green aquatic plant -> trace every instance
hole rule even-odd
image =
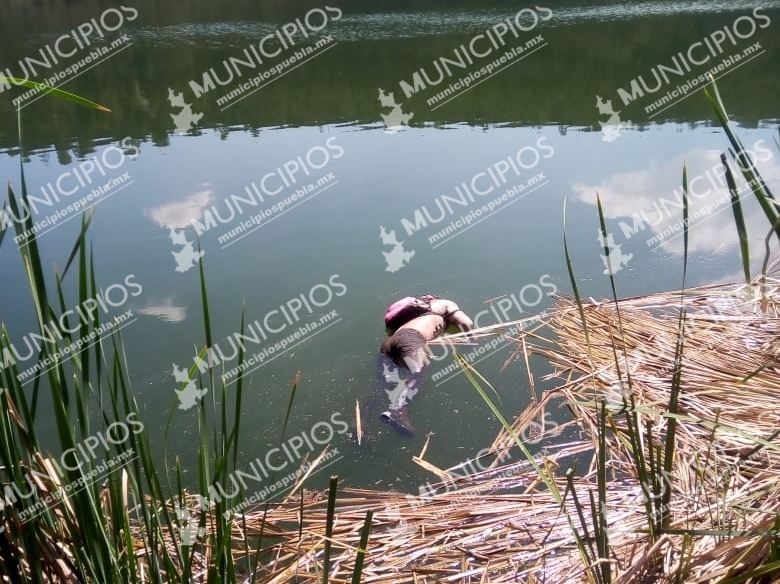
[[[0,75],[0,84],[7,84],[12,83],[17,86],[22,86],[34,89],[39,89],[42,95],[50,94],[55,97],[66,100],[78,105],[96,110],[105,113],[111,113],[111,110],[105,106],[64,90],[48,85],[30,80]]]
[[[11,581],[53,581],[157,583],[264,581],[262,524],[259,538],[235,540],[236,526],[246,532],[247,524],[225,512],[243,501],[243,491],[229,501],[221,500],[193,515],[188,506],[193,500],[185,488],[182,464],[177,456],[172,477],[153,449],[150,431],[145,427],[132,382],[121,332],[116,331],[72,358],[68,367],[60,361],[34,380],[31,391],[22,384],[16,363],[0,369],[2,413],[0,417],[0,477],[5,493],[0,541],[0,575]],[[94,215],[82,215],[80,228],[61,275],[55,271],[53,284],[46,277],[36,235],[18,247],[39,333],[45,337],[47,324],[66,312],[68,291],[74,284],[80,305],[100,292],[95,266],[95,254],[87,234]],[[228,480],[229,474],[239,466],[239,434],[245,382],[243,370],[236,380],[234,393],[227,394],[224,380],[210,368],[211,403],[201,399],[198,409],[197,484],[200,493],[208,493],[215,483]],[[100,464],[93,457],[72,469],[45,455],[35,427],[42,419],[42,404],[51,402],[58,439],[54,450],[65,452],[114,424],[130,420],[138,430],[114,450],[96,453],[121,457],[127,463],[107,475],[103,484],[89,481]],[[199,278],[204,338],[200,359],[213,344],[211,320],[204,262],[200,262]],[[21,156],[19,196],[9,183],[5,207],[21,218],[20,205],[28,205],[28,188]],[[54,96],[107,114],[110,109],[76,95],[36,83],[13,81],[29,87],[39,87]],[[63,342],[69,344],[96,331],[102,323],[97,318],[80,324],[73,333],[63,332]],[[40,512],[25,521],[25,509],[14,495],[13,485],[34,484],[38,486],[25,500],[26,509],[37,508]],[[293,384],[280,436],[283,441],[293,407],[298,379]],[[0,355],[11,351],[11,340],[4,324],[0,330]],[[14,225],[17,237],[33,228],[32,213]],[[38,365],[60,348],[42,343]],[[167,438],[176,405],[172,404],[165,431]],[[178,536],[187,528],[195,537],[185,542]],[[239,331],[245,332],[245,314],[242,308]],[[243,346],[237,357],[239,367],[244,361]],[[22,140],[20,114],[18,109],[19,144]],[[193,379],[197,368],[194,364],[187,373]],[[0,246],[8,240],[0,233]],[[355,568],[358,580],[362,563]],[[335,480],[332,485],[335,506]]]

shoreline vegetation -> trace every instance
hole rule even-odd
[[[427,445],[413,460],[441,480],[419,496],[359,489],[339,489],[337,476],[326,493],[302,489],[307,478],[326,458],[327,448],[306,465],[308,469],[284,500],[232,515],[225,512],[241,503],[245,493],[209,504],[185,490],[180,461],[156,465],[149,432],[142,425],[119,332],[72,359],[68,372],[60,362],[27,389],[18,382],[15,364],[1,371],[0,459],[5,497],[0,528],[0,576],[7,582],[267,582],[271,583],[338,582],[586,582],[595,584],[661,582],[771,582],[780,577],[780,417],[775,404],[780,385],[780,332],[777,260],[769,267],[770,242],[780,231],[780,214],[771,193],[752,162],[740,169],[770,222],[762,275],[750,279],[747,240],[736,180],[724,155],[732,209],[741,245],[745,283],[685,289],[689,229],[684,228],[684,265],[681,290],[619,300],[612,275],[612,299],[597,301],[580,296],[564,233],[564,248],[574,296],[558,296],[556,308],[516,336],[516,359],[524,359],[533,391],[529,355],[544,356],[554,367],[559,386],[537,398],[510,423],[491,401],[488,382],[456,353],[456,362],[503,426],[490,449],[495,458],[488,469],[465,477],[462,466],[442,470],[424,458]],[[197,484],[200,494],[240,470],[238,437],[242,417],[243,373],[229,393],[215,368],[199,375],[194,364],[187,376],[215,389],[198,404]],[[65,311],[65,286],[75,286],[82,304],[99,291],[88,233],[92,214],[82,216],[81,230],[62,272],[47,279],[35,237],[19,249],[40,327]],[[88,481],[102,464],[88,455],[75,467],[43,455],[35,430],[42,391],[50,392],[61,450],[77,449],[93,435],[106,436],[112,426],[126,423],[136,428],[104,454],[130,459],[100,482]],[[580,431],[576,441],[560,443],[561,426],[535,436],[535,453],[518,437],[543,424],[548,408],[570,409],[569,428]],[[201,358],[213,343],[204,261],[199,263],[203,328]],[[714,83],[705,93],[736,152],[745,150],[732,131]],[[87,335],[101,324],[98,319],[75,328],[63,342]],[[279,441],[283,443],[298,385],[294,380]],[[472,331],[476,337],[500,334],[520,321]],[[106,108],[69,94],[54,95],[106,113]],[[19,218],[19,199],[9,184],[6,205]],[[520,449],[525,458],[502,464],[509,449]],[[28,199],[23,165],[20,159],[20,198]],[[0,333],[0,353],[12,345],[5,327]],[[687,175],[683,168],[684,220],[688,216]],[[17,235],[32,227],[30,218],[14,225]],[[597,207],[604,241],[608,236],[600,201]],[[24,510],[34,503],[39,511],[29,518]],[[39,359],[46,359],[53,350],[44,344]],[[26,496],[10,498],[21,485]]]
[[[365,513],[373,510],[373,522],[363,571],[363,582],[597,582],[599,531],[607,527],[610,536],[607,560],[612,566],[611,582],[774,582],[780,570],[776,556],[780,539],[780,444],[771,442],[779,432],[776,396],[780,388],[780,370],[777,365],[780,334],[778,279],[753,285],[757,295],[735,300],[745,284],[710,286],[687,290],[684,301],[696,323],[684,358],[675,457],[670,474],[654,478],[666,486],[656,490],[658,502],[669,488],[668,524],[661,533],[649,533],[645,502],[654,485],[642,486],[637,479],[624,408],[612,347],[628,351],[627,364],[635,396],[644,449],[650,455],[662,450],[670,416],[667,407],[673,378],[679,295],[670,292],[620,300],[621,326],[614,302],[590,302],[584,306],[594,359],[588,362],[583,331],[574,299],[560,297],[545,326],[555,341],[535,330],[520,355],[539,354],[549,359],[561,384],[533,403],[514,420],[511,430],[520,436],[552,407],[569,406],[582,438],[562,445],[553,435],[536,436],[548,453],[535,459],[550,474],[570,511],[568,518],[528,460],[500,465],[464,478],[457,468],[441,470],[419,457],[413,459],[441,479],[422,497],[389,492],[348,489],[339,492],[331,552],[331,581],[348,581],[358,552]],[[319,582],[327,518],[325,493],[308,492],[271,508],[265,517],[266,531],[283,540],[271,547],[275,558],[265,582]],[[601,438],[606,440],[606,512],[594,524],[588,494],[597,490]],[[516,444],[509,430],[503,430],[489,449],[498,459]],[[258,534],[263,520],[263,509],[245,516],[249,536]],[[605,394],[610,415],[608,432],[602,432],[599,410]],[[579,473],[558,473],[576,460],[582,465]]]

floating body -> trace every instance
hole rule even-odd
[[[384,321],[393,334],[382,342],[377,360],[376,383],[368,402],[371,411],[381,400],[383,391],[389,399],[389,406],[380,414],[380,418],[404,434],[413,435],[415,431],[409,419],[408,404],[425,382],[425,367],[429,360],[426,344],[442,335],[448,326],[453,325],[465,331],[474,329],[473,321],[458,306],[455,302],[429,295],[418,298],[407,297],[389,306]]]

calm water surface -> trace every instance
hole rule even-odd
[[[582,291],[593,298],[610,293],[597,236],[596,193],[600,193],[622,264],[616,278],[621,296],[679,288],[681,275],[680,209],[673,205],[685,162],[697,182],[694,209],[702,215],[691,229],[690,285],[740,279],[740,266],[731,210],[716,202],[726,193],[714,177],[726,140],[700,90],[669,107],[650,105],[707,68],[703,66],[624,106],[618,93],[641,75],[652,89],[654,68],[725,27],[750,38],[721,41],[724,50],[713,66],[739,52],[744,59],[724,66],[719,87],[741,135],[773,189],[780,183],[776,148],[780,2],[765,2],[757,17],[752,2],[554,2],[532,31],[505,36],[509,47],[454,72],[447,81],[407,97],[402,89],[422,70],[435,82],[434,62],[505,19],[513,19],[522,6],[508,3],[366,2],[340,4],[341,17],[288,50],[223,87],[197,96],[190,81],[202,85],[205,71],[227,80],[226,59],[248,59],[243,50],[319,5],[302,2],[191,2],[160,6],[148,0],[129,4],[138,14],[95,47],[127,35],[110,56],[62,86],[111,107],[108,116],[45,97],[22,107],[24,152],[19,151],[12,98],[24,93],[17,89],[0,94],[0,176],[18,186],[21,156],[31,194],[50,184],[85,195],[107,180],[122,177],[95,210],[91,233],[97,273],[103,289],[130,279],[143,289],[108,314],[134,313],[123,330],[134,388],[161,455],[194,463],[198,429],[196,409],[179,410],[173,366],[188,367],[204,342],[198,271],[186,250],[198,238],[192,219],[209,228],[200,235],[215,337],[227,357],[245,305],[247,322],[260,322],[266,336],[249,353],[266,353],[246,378],[242,426],[243,457],[249,462],[277,443],[295,372],[301,376],[289,433],[298,434],[338,412],[351,424],[355,404],[371,387],[385,306],[402,295],[432,293],[456,300],[472,316],[490,308],[486,301],[511,293],[518,301],[503,304],[507,319],[535,315],[551,305],[547,291],[571,292],[562,251],[563,201],[568,199],[568,234]],[[367,449],[356,449],[344,435],[332,439],[342,457],[330,467],[352,486],[392,486],[408,490],[429,477],[410,460],[432,433],[426,457],[442,468],[461,462],[491,442],[500,425],[463,376],[437,377],[416,396],[410,410],[419,435],[408,440],[376,425],[381,432]],[[16,3],[10,5],[0,24],[0,66],[22,76],[19,62],[105,10],[103,4]],[[35,327],[19,257],[8,237],[0,254],[0,315],[12,339],[21,339]],[[502,411],[510,417],[529,403],[530,391],[523,362],[499,371],[511,350],[504,346],[478,365],[500,394]],[[38,239],[46,266],[63,268],[81,221],[72,212]],[[527,48],[507,69],[474,80],[466,92],[430,99],[516,45]],[[303,56],[259,90],[236,101],[218,102],[252,75],[281,63],[301,48]],[[765,219],[750,198],[745,202],[755,262],[760,262]],[[78,169],[90,169],[94,159],[116,168],[87,188],[78,185]],[[322,323],[284,351],[268,348],[315,320]],[[41,404],[42,435],[55,444],[49,406]],[[274,334],[286,321],[281,305],[298,311],[299,321]],[[74,200],[63,196],[64,203],[40,209],[40,220]],[[632,214],[652,222],[633,234]],[[431,375],[453,363],[449,355],[431,367]],[[496,312],[481,315],[479,325],[496,323]],[[537,376],[550,372],[538,359],[531,366]],[[502,201],[500,196],[520,184],[526,189]],[[311,480],[312,487],[325,485],[327,470]],[[470,224],[443,235],[448,225],[471,220]],[[488,39],[479,39],[475,50],[487,51]],[[248,204],[256,187],[264,200]],[[88,53],[62,60],[65,67]],[[518,22],[531,27],[528,11]],[[323,305],[306,306],[299,296]],[[493,201],[493,210],[476,212]]]

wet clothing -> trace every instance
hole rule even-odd
[[[399,327],[393,334],[382,342],[377,360],[376,387],[367,405],[371,406],[382,400],[385,394],[391,403],[379,417],[404,433],[413,434],[414,430],[409,421],[408,412],[408,404],[425,382],[425,367],[429,361],[426,343],[442,335],[449,324],[459,325],[466,330],[473,329],[473,322],[454,302],[433,297],[422,297],[432,305],[430,310],[413,318]]]
[[[377,367],[376,378],[377,382],[376,393],[378,401],[388,400],[389,404],[379,416],[383,421],[393,423],[395,427],[406,433],[414,434],[414,430],[408,420],[408,404],[424,384],[426,375],[424,369],[414,372],[402,365],[397,364],[395,360],[380,352],[377,361]]]
[[[409,296],[401,299],[389,306],[386,311],[384,320],[387,328],[393,333],[404,324],[420,316],[431,314],[431,306],[429,298],[417,298]]]
[[[383,341],[377,358],[376,375],[376,386],[371,399],[377,406],[385,399],[389,400],[389,407],[378,416],[384,421],[392,424],[404,433],[414,434],[414,430],[408,419],[407,405],[424,383],[425,346],[426,342],[422,334],[413,329],[401,329]]]
[[[425,337],[417,330],[410,328],[399,328],[394,334],[383,341],[380,347],[380,352],[392,359],[395,364],[413,371],[422,369],[424,361],[424,354],[426,343]]]

